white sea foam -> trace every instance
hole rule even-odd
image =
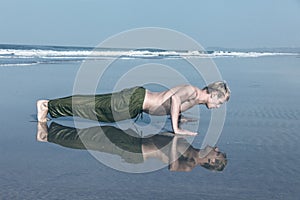
[[[212,55],[216,57],[249,57],[254,57],[271,56],[288,56],[299,55],[296,53],[289,53],[267,52],[231,52],[221,51],[217,51],[212,54]]]
[[[273,56],[280,56],[299,55],[298,53],[262,52],[239,52],[219,51],[215,51],[212,53],[208,53],[197,51],[160,51],[136,50],[113,51],[66,51],[44,50],[35,50],[37,49],[30,50],[8,49],[0,49],[0,54],[1,58],[8,58],[12,57],[25,58],[31,58],[40,57],[45,58],[49,57],[54,58],[70,58],[93,57],[120,57],[122,56],[139,58],[138,57],[144,58],[151,57],[175,57],[173,58],[182,57],[250,57]]]
[[[30,66],[40,64],[38,63],[7,63],[3,64],[0,64],[1,67],[10,67],[25,66]]]
[[[93,50],[92,48],[68,47],[56,47],[34,46],[10,45],[0,45],[0,66],[15,65],[27,65],[39,63],[65,62],[75,61],[82,61],[86,59],[116,59],[114,58],[123,59],[151,59],[155,58],[164,59],[193,58],[208,58],[231,57],[245,58],[269,56],[299,56],[300,54],[296,52],[288,53],[290,52],[266,51],[245,51],[241,50],[236,51],[218,50],[210,51],[206,52],[202,51],[174,50],[145,49],[132,50],[128,49],[99,49]]]

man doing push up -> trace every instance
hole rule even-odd
[[[152,92],[142,87],[135,87],[123,90],[119,92],[106,94],[90,95],[75,95],[63,98],[48,100],[41,100],[37,101],[37,117],[39,122],[46,122],[48,113],[54,118],[69,116],[76,116],[88,119],[101,121],[104,122],[114,122],[137,117],[140,113],[144,112],[153,115],[170,115],[171,117],[172,127],[175,134],[190,135],[195,135],[198,134],[187,130],[179,129],[178,122],[180,114],[185,111],[196,105],[203,104],[209,109],[215,108],[219,108],[221,104],[229,100],[230,94],[230,90],[226,83],[221,81],[217,81],[208,85],[202,89],[196,87],[191,85],[181,85],[162,92]]]

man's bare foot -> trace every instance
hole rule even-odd
[[[37,127],[37,133],[36,137],[37,141],[43,142],[47,142],[48,130],[47,123],[45,122],[38,122]]]
[[[37,118],[39,122],[47,122],[48,106],[48,102],[50,101],[46,100],[38,100],[37,103]]]

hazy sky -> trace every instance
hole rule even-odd
[[[173,29],[189,35],[205,47],[217,46],[222,47],[239,47],[243,48],[264,47],[300,47],[300,0],[253,0],[249,1],[241,0],[156,0],[147,1],[143,0],[109,0],[105,1],[95,0],[0,0],[0,44],[25,44],[58,45],[95,46],[108,37],[126,30],[142,27],[160,27]]]

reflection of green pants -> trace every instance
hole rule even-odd
[[[134,131],[130,129],[126,130],[122,130],[112,126],[99,126],[82,129],[78,129],[71,127],[67,127],[57,124],[54,121],[49,127],[47,136],[48,142],[55,143],[69,148],[94,150],[96,151],[103,152],[115,155],[118,155],[128,163],[143,163],[142,148],[142,138]]]
[[[145,89],[142,87],[135,87],[128,89],[121,90],[123,91],[108,94],[92,95],[76,95],[58,99],[50,100],[48,104],[49,114],[54,118],[65,116],[76,116],[89,119],[96,120],[104,122],[113,122],[127,119],[134,118],[143,111],[143,105],[145,94]]]

